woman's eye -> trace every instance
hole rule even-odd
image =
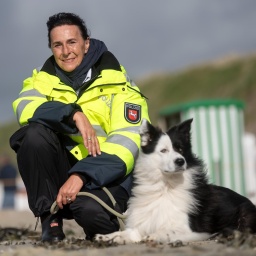
[[[167,149],[163,149],[159,152],[164,153],[168,152],[167,151]]]

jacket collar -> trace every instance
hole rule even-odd
[[[92,77],[98,76],[102,71],[102,70],[109,69],[120,71],[122,70],[118,61],[112,53],[108,51],[105,51],[96,63],[92,68]],[[52,56],[47,59],[40,71],[43,71],[51,75],[57,76],[56,73],[54,65],[55,62],[53,54]]]

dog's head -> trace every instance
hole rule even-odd
[[[193,154],[191,150],[191,136],[190,134],[192,119],[187,120],[171,128],[165,133],[161,131],[158,127],[155,127],[148,122],[147,120],[143,119],[140,127],[141,145],[141,151],[144,156],[147,156],[151,166],[159,169],[165,174],[169,174],[177,172],[186,170],[190,165],[193,165],[194,158]]]

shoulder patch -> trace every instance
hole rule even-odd
[[[124,116],[127,122],[134,124],[136,124],[140,122],[141,120],[141,105],[133,104],[134,103],[129,103],[125,102],[124,109]]]

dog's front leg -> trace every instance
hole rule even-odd
[[[127,229],[123,231],[119,231],[104,235],[100,234],[98,234],[95,236],[95,240],[98,241],[109,241],[114,242],[120,244],[126,244],[139,242],[143,239],[137,229]]]
[[[159,243],[164,243],[164,244],[168,243],[173,242],[174,239],[173,238],[174,233],[172,232],[168,232],[164,230],[160,230],[156,232],[151,234],[144,237],[143,237],[142,241],[146,242],[153,241]]]

